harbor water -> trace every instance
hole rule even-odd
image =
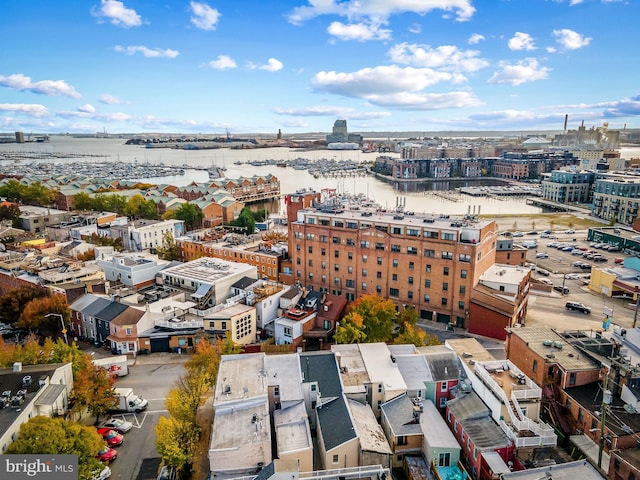
[[[307,171],[272,165],[255,166],[247,163],[251,161],[291,161],[299,157],[315,161],[330,160],[351,160],[359,163],[372,162],[381,154],[356,151],[321,150],[303,151],[281,147],[250,149],[233,149],[229,148],[194,150],[187,150],[168,148],[148,148],[132,145],[125,145],[126,139],[108,138],[75,138],[71,136],[52,136],[49,142],[42,143],[0,144],[0,166],[10,164],[15,171],[22,165],[34,166],[38,164],[74,162],[95,163],[96,176],[104,176],[104,162],[131,162],[140,165],[164,165],[180,167],[184,174],[159,177],[134,179],[151,183],[184,186],[193,183],[205,183],[210,179],[206,169],[213,167],[221,168],[227,178],[274,174],[280,181],[282,194],[291,193],[303,188],[318,190],[333,189],[341,193],[364,194],[385,208],[393,208],[401,197],[407,210],[430,214],[466,214],[470,209],[486,214],[538,213],[542,211],[539,207],[527,205],[525,197],[474,197],[460,193],[454,188],[467,186],[467,182],[423,183],[402,183],[394,185],[381,181],[370,175],[314,176]],[[640,156],[640,149],[628,149],[631,156]],[[500,183],[487,179],[483,185],[494,185]],[[268,209],[274,211],[282,208],[281,204]],[[470,186],[478,186],[479,182],[468,182]],[[384,153],[390,156],[398,157],[397,153]]]

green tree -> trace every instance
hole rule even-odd
[[[171,231],[168,231],[163,234],[162,245],[161,247],[157,248],[157,253],[158,257],[164,260],[172,261],[176,261],[181,260],[182,256],[182,251],[181,247],[177,243]]]
[[[157,208],[155,202],[146,199],[140,194],[138,194],[133,196],[128,200],[124,209],[124,213],[129,216],[135,218],[156,219],[158,216]]]
[[[176,209],[174,211],[173,218],[184,221],[186,231],[192,230],[201,226],[204,215],[200,207],[192,203],[188,202],[182,204]]]
[[[417,325],[418,319],[419,321],[419,316],[418,312],[416,308],[412,306],[409,306],[404,308],[398,312],[396,322],[402,327],[406,322],[413,326]]]
[[[22,203],[23,201],[24,194],[23,194],[25,186],[21,183],[14,179],[9,179],[4,185],[0,186],[0,196],[6,198],[8,201],[13,202]]]
[[[245,234],[253,234],[255,231],[255,217],[252,211],[246,207],[242,209],[242,210],[237,219],[231,222],[231,226],[240,227]]]
[[[71,454],[78,455],[78,480],[88,480],[96,470],[100,470],[104,467],[95,455],[104,447],[105,442],[95,429],[62,419],[58,417],[35,416],[21,426],[17,437],[9,446],[6,453],[11,454]]]
[[[73,204],[75,209],[80,210],[94,210],[94,199],[86,192],[81,192],[73,196],[74,200]]]

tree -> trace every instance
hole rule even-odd
[[[73,196],[74,199],[73,204],[75,209],[80,210],[93,210],[94,201],[92,197],[86,192],[81,192]]]
[[[172,216],[176,219],[184,221],[185,225],[185,228],[187,231],[192,230],[201,226],[204,215],[201,209],[196,205],[192,203],[189,202],[181,204],[174,212]]]
[[[140,194],[136,194],[129,199],[124,208],[124,213],[129,216],[135,218],[139,218],[154,219],[158,218],[158,214],[155,202],[146,199]]]
[[[442,344],[435,335],[428,334],[421,328],[406,322],[403,325],[403,332],[399,334],[394,341],[394,344],[412,344],[416,346],[438,345]]]
[[[406,323],[408,323],[413,326],[417,325],[418,319],[419,321],[419,316],[418,312],[416,308],[412,306],[408,306],[399,311],[397,315],[397,323],[402,326]]]
[[[364,342],[367,338],[364,331],[363,318],[358,312],[351,312],[343,317],[336,329],[334,336],[335,343],[347,344]]]
[[[362,296],[351,304],[347,313],[356,312],[363,318],[363,331],[366,336],[366,341],[371,343],[389,341],[393,336],[393,330],[396,317],[396,309],[395,305],[392,301],[373,294],[370,294]]]
[[[217,339],[211,342],[203,338],[196,344],[195,352],[190,360],[186,362],[185,366],[190,375],[204,375],[204,380],[210,388],[215,385],[221,357],[222,355],[235,354],[239,353],[243,350],[239,345],[235,345],[231,339]]]
[[[182,251],[180,245],[178,245],[171,231],[168,231],[163,234],[162,245],[161,247],[157,248],[157,253],[158,257],[164,260],[172,261],[176,261],[181,260],[182,256]]]
[[[233,226],[240,227],[245,234],[253,234],[255,231],[255,219],[254,215],[251,210],[245,207],[241,212],[237,219],[229,223]]]
[[[27,286],[23,286],[18,288],[10,290],[5,294],[0,297],[0,318],[6,323],[13,323],[17,321],[25,307],[31,300],[44,297],[46,295],[46,291],[35,287]]]
[[[72,396],[74,402],[74,409],[80,413],[85,406],[90,414],[96,416],[96,423],[98,423],[100,416],[107,413],[114,408],[116,401],[115,393],[113,389],[115,380],[105,369],[94,364],[89,355],[84,355],[78,359],[77,369],[74,375],[74,385]]]
[[[4,205],[0,206],[0,220],[11,220],[13,224],[13,222],[19,218],[20,214],[20,209],[18,205],[14,203],[8,205]]]
[[[26,304],[18,320],[18,325],[23,328],[37,331],[44,336],[54,336],[62,331],[62,327],[59,315],[62,315],[64,325],[68,325],[68,321],[70,316],[70,310],[66,302],[65,298],[59,295],[52,295],[52,296],[33,299]],[[53,313],[55,315],[48,315]]]
[[[97,453],[104,447],[105,441],[94,428],[89,427],[57,417],[35,416],[21,426],[17,437],[9,446],[6,453],[11,454],[71,454],[78,455],[78,480],[88,480],[96,470],[102,469],[103,465],[96,457]]]

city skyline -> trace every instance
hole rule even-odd
[[[640,128],[640,92],[636,83],[638,59],[634,31],[640,8],[638,2],[610,0],[487,1],[455,0],[343,1],[326,0],[267,2],[168,1],[158,5],[140,1],[93,0],[89,2],[12,2],[5,6],[0,26],[0,36],[6,47],[0,55],[0,131],[107,133],[166,132],[189,134],[272,133],[328,132],[336,119],[347,119],[349,131],[408,131],[561,130],[568,114],[568,128],[602,126],[606,121],[611,129]]]

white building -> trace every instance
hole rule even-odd
[[[21,426],[35,416],[62,416],[66,413],[73,384],[72,363],[22,366],[22,363],[15,363],[12,369],[0,369],[0,392],[10,391],[11,395],[8,406],[0,409],[0,453],[4,454],[11,443],[17,435]],[[18,394],[19,390],[23,394]],[[0,401],[4,401],[0,396]]]
[[[121,283],[128,286],[141,287],[155,283],[155,277],[157,273],[168,265],[168,261],[147,258],[141,255],[117,253],[109,255],[101,255],[96,258],[96,263],[104,273],[105,280]]]
[[[230,262],[215,258],[206,257],[201,258],[159,271],[160,278],[159,282],[167,287],[188,292],[188,299],[198,303],[198,309],[204,311],[227,300],[233,294],[232,287],[237,281],[244,277],[258,278],[257,267],[241,263]]]
[[[132,251],[146,251],[162,247],[165,233],[170,233],[175,238],[182,236],[185,232],[184,221],[172,219],[163,221],[147,220],[138,220],[122,225],[112,225],[110,228],[112,239],[121,238],[124,249]]]

